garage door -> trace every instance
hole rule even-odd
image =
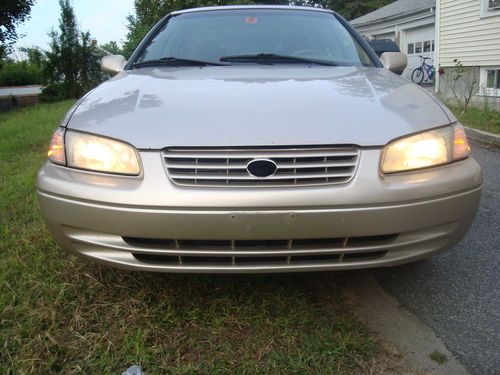
[[[431,61],[427,60],[427,63],[431,63],[434,65],[435,34],[435,29],[434,25],[429,25],[427,26],[405,30],[405,49],[401,48],[403,52],[407,53],[408,57],[408,65],[403,74],[406,78],[410,79],[412,70],[421,65],[421,60],[419,55],[433,59]]]

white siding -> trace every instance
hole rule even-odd
[[[440,66],[447,67],[454,65],[453,59],[459,59],[464,66],[492,66],[500,64],[500,15],[481,18],[481,0],[440,0],[440,41],[439,52]]]

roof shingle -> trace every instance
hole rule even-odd
[[[387,18],[414,12],[423,9],[428,8],[435,7],[436,3],[436,0],[398,0],[363,16],[357,18],[349,22],[354,25],[358,25],[376,21]]]

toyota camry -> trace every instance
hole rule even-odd
[[[464,128],[444,105],[428,92],[392,72],[400,72],[406,65],[406,56],[397,52],[386,52],[379,58],[349,24],[335,12],[317,8],[269,6],[233,6],[190,9],[167,14],[144,39],[127,62],[123,56],[107,55],[101,61],[102,70],[114,75],[78,101],[60,123],[52,137],[47,160],[38,174],[37,191],[41,212],[52,235],[62,247],[75,254],[108,265],[131,270],[171,272],[240,273],[318,271],[393,266],[425,258],[454,246],[466,234],[478,208],[482,179],[479,166],[472,158]]]

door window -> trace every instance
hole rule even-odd
[[[419,42],[415,43],[415,53],[418,54],[422,53],[422,42]]]

